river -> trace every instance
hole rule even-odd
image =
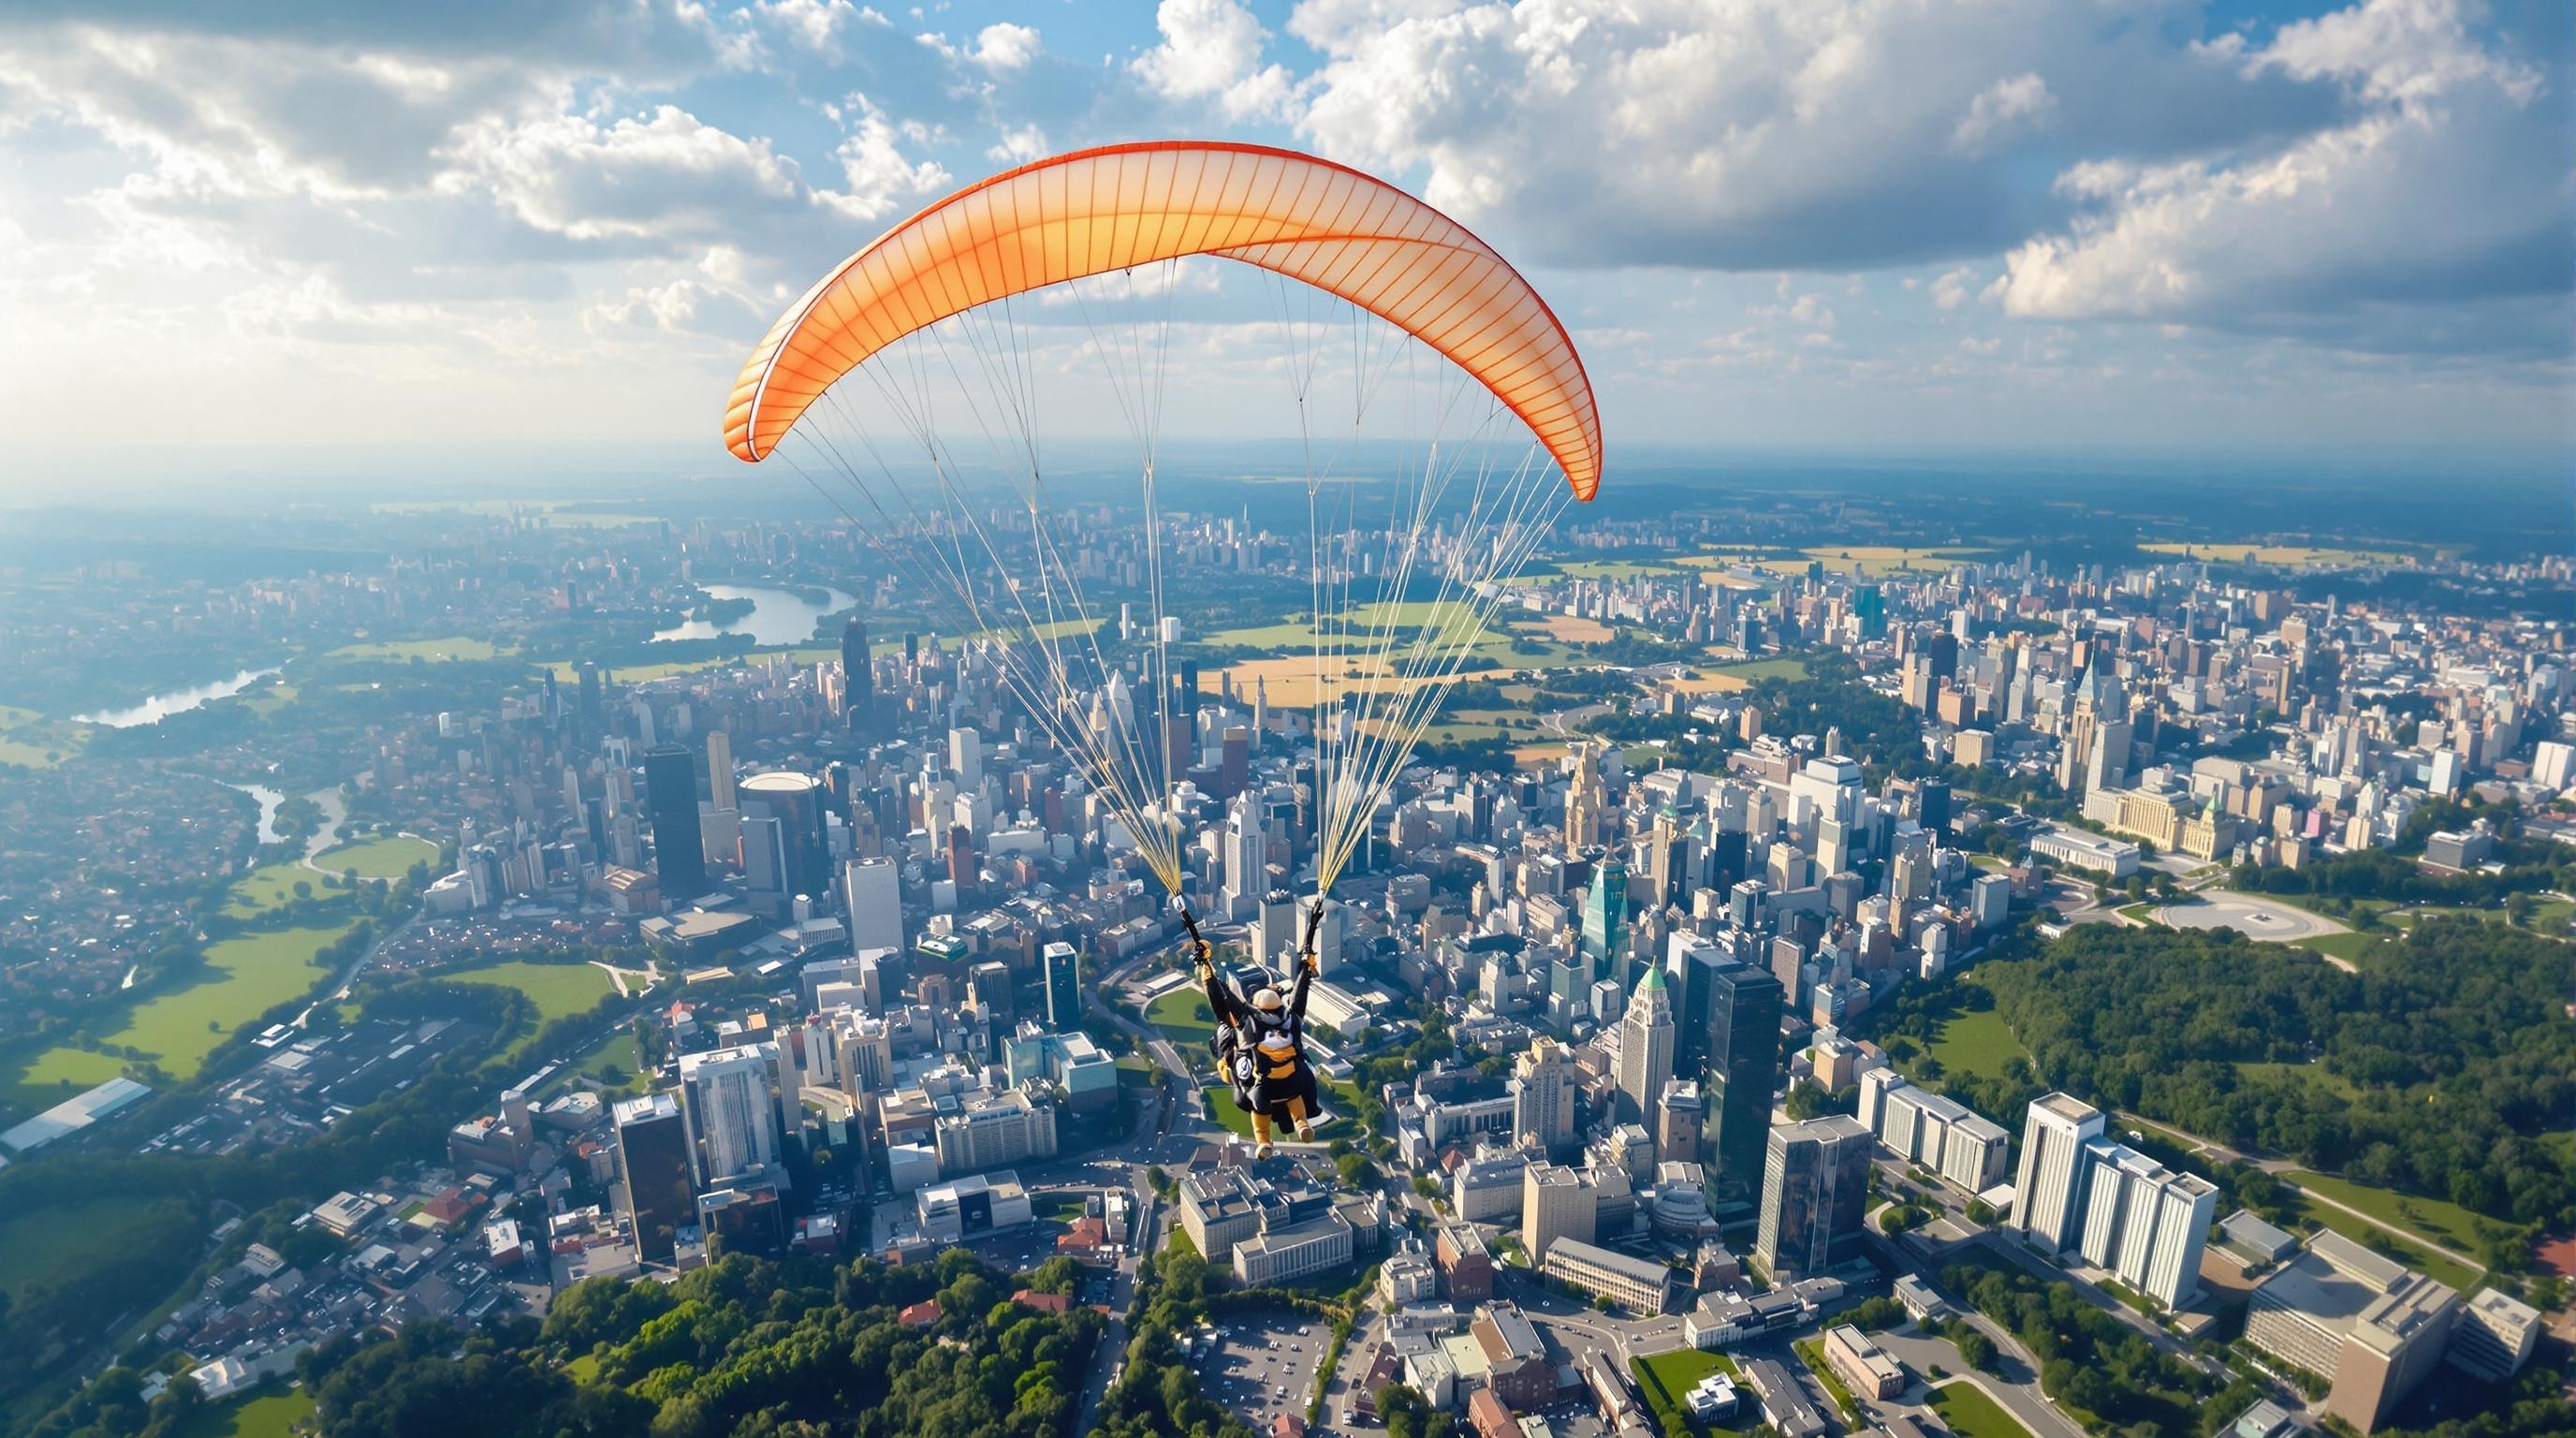
[[[279,673],[277,668],[244,669],[230,679],[154,695],[133,706],[76,715],[73,721],[115,728],[124,728],[152,724],[238,693],[264,678]]]
[[[825,602],[818,604],[789,591],[765,587],[710,584],[701,586],[709,597],[721,600],[750,600],[754,608],[740,619],[721,625],[697,618],[653,634],[652,640],[704,640],[726,635],[744,635],[763,647],[802,645],[814,642],[816,625],[825,615],[854,606],[854,596],[827,587]]]

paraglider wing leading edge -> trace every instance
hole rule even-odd
[[[772,327],[738,377],[725,416],[726,446],[745,462],[765,458],[825,390],[880,349],[953,315],[1033,289],[1187,256],[1208,255],[1259,266],[1347,300],[1422,340],[1472,375],[1529,427],[1559,467],[1576,500],[1590,501],[1601,477],[1602,439],[1591,387],[1569,335],[1542,299],[1498,253],[1431,206],[1358,171],[1291,151],[1240,143],[1163,142],[1085,150],[1023,166],[962,190],[888,231],[819,281]]]

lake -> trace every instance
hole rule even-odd
[[[750,600],[754,608],[740,619],[721,625],[697,618],[653,634],[652,640],[703,640],[725,635],[744,635],[763,647],[801,645],[813,642],[817,623],[828,614],[852,607],[855,597],[835,589],[826,589],[827,601],[818,604],[785,590],[763,587],[710,584],[701,587],[714,600]]]
[[[306,796],[321,811],[321,824],[306,841],[305,856],[307,860],[335,843],[340,829],[346,818],[345,802],[337,788],[317,789]],[[227,783],[226,787],[251,795],[259,805],[258,840],[261,844],[277,843],[282,837],[276,826],[277,813],[286,796],[280,791],[264,785]]]
[[[74,721],[115,728],[124,728],[152,724],[238,693],[264,678],[280,672],[275,667],[253,670],[242,670],[230,679],[154,695],[130,707],[76,715]]]

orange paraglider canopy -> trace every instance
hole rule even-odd
[[[1276,147],[1212,142],[1157,142],[1089,149],[1033,163],[964,189],[888,231],[819,281],[774,325],[739,375],[725,417],[726,446],[745,462],[764,458],[824,391],[883,347],[961,312],[1045,286],[1195,254],[1234,259],[1301,281],[1362,307],[1427,343],[1475,377],[1527,424],[1558,464],[1577,499],[1592,500],[1603,464],[1599,420],[1588,378],[1568,334],[1542,299],[1503,258],[1456,222],[1400,190],[1347,167]]]

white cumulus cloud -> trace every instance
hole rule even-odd
[[[1131,70],[1152,92],[1172,101],[1214,100],[1227,117],[1238,120],[1283,117],[1295,100],[1296,83],[1282,65],[1263,62],[1269,35],[1250,10],[1236,0],[1161,0],[1155,15],[1160,42],[1133,61]]]
[[[2242,62],[2249,75],[2276,71],[2340,86],[2354,101],[2349,119],[2271,148],[2149,164],[2098,160],[2068,167],[2057,187],[2084,207],[2068,226],[2014,247],[1996,291],[2008,315],[2024,318],[2113,318],[2187,322],[2358,348],[2565,352],[2570,345],[2568,287],[2576,277],[2576,241],[2568,227],[2569,165],[2559,121],[2546,111],[2542,75],[2472,39],[2453,0],[2368,0],[2364,5],[2284,28]]]

